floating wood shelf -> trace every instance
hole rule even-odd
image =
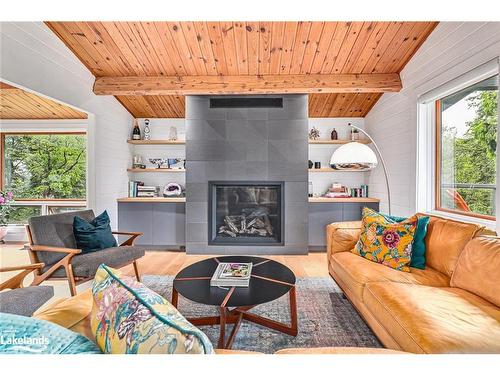
[[[309,203],[375,203],[380,202],[380,200],[375,198],[358,198],[354,197],[346,198],[336,198],[316,197],[309,197]]]
[[[371,143],[371,141],[366,139],[360,139],[355,141],[349,140],[309,140],[309,144],[345,144],[353,142],[359,142],[357,143],[367,144]]]
[[[186,197],[153,197],[155,198],[137,197],[134,198],[128,197],[117,199],[117,202],[122,203],[186,203]],[[309,203],[376,203],[381,201],[375,198],[336,198],[314,197],[309,197],[308,199]]]
[[[312,168],[307,170],[311,173],[322,172],[332,172],[330,173],[337,172],[365,172],[368,170],[349,169],[344,169],[338,170],[331,168],[323,168],[315,169],[317,168]]]
[[[128,172],[139,173],[151,173],[149,172],[156,173],[170,173],[181,172],[185,172],[185,168],[173,168],[169,169],[165,168],[147,168],[143,169],[139,168],[128,168],[127,170]]]
[[[187,142],[184,140],[127,140],[128,143],[138,145],[183,145]]]
[[[126,203],[132,203],[136,202],[141,203],[185,203],[187,198],[183,197],[155,197],[151,198],[143,197],[124,197],[126,198],[121,198],[117,199],[117,202]]]

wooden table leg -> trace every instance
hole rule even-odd
[[[296,295],[296,289],[294,285],[290,290],[289,292],[290,314],[291,323],[290,328],[291,326],[293,336],[296,336],[298,332],[297,312]]]
[[[234,324],[233,328],[226,344],[225,345],[225,349],[231,349],[235,336],[240,326],[242,321],[243,315],[244,314],[240,313],[237,320]]]
[[[225,335],[226,315],[226,309],[223,305],[220,308],[220,335],[218,343],[218,348],[220,349],[224,349],[225,347]]]
[[[172,305],[176,308],[177,308],[178,302],[178,293],[174,286],[173,288],[172,291]]]

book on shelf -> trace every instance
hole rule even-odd
[[[219,263],[217,268],[214,273],[210,281],[210,286],[225,287],[248,287],[249,285],[252,267],[252,263]]]
[[[129,197],[134,198],[132,197],[137,197],[138,189],[140,187],[144,185],[144,183],[140,181],[129,181]]]
[[[155,186],[138,186],[137,189],[139,191],[151,192],[155,192],[157,191],[157,187]]]
[[[157,196],[156,193],[152,192],[140,192],[140,190],[137,194],[137,197],[145,197],[152,198]]]

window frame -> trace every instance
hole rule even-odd
[[[442,175],[441,171],[442,161],[442,146],[441,142],[442,138],[441,129],[442,129],[441,102],[442,98],[447,95],[434,99],[434,140],[435,138],[434,147],[434,159],[435,163],[434,170],[434,193],[433,208],[435,211],[482,219],[495,222],[497,217],[489,215],[446,208],[441,206],[441,179]],[[472,85],[470,85],[458,89],[453,92],[457,92]],[[480,82],[484,80],[484,77],[477,81]],[[498,194],[497,189],[495,189],[495,195]],[[493,77],[499,73],[494,74],[490,76]],[[498,164],[496,168],[500,167]]]
[[[89,175],[88,164],[88,132],[81,129],[73,131],[69,130],[62,131],[60,130],[51,131],[45,130],[8,131],[0,131],[0,190],[3,190],[5,186],[5,136],[10,135],[81,135],[86,137],[86,177],[87,181],[86,186],[86,195],[85,199],[60,198],[48,199],[37,198],[21,199],[15,199],[13,206],[40,206],[41,215],[45,215],[49,214],[49,207],[58,207],[62,206],[79,207],[88,207],[89,195],[88,179]],[[9,224],[9,226],[19,226],[23,224]]]
[[[413,89],[412,94],[416,102],[416,158],[415,162],[416,170],[414,183],[416,188],[414,202],[416,211],[431,215],[477,224],[500,233],[500,190],[496,192],[496,217],[495,221],[465,215],[461,212],[448,212],[435,210],[435,170],[436,166],[435,157],[436,128],[435,121],[435,100],[446,96],[454,92],[500,73],[500,62],[499,55],[492,50],[482,50],[481,52],[470,55],[463,60],[454,65],[449,66]],[[500,152],[497,153],[497,185],[500,184]],[[500,129],[500,102],[498,111],[499,117],[498,123]],[[500,150],[500,141],[496,147]]]

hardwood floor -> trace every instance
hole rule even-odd
[[[176,275],[180,270],[193,263],[213,256],[197,255],[187,255],[183,252],[152,251],[148,251],[145,256],[139,262],[139,270],[141,274],[166,275]],[[326,257],[326,253],[311,253],[307,255],[266,256],[270,258],[286,265],[295,273],[296,277],[327,277],[328,273]],[[132,266],[128,266],[123,269],[126,274],[133,275],[133,270]]]
[[[183,268],[193,263],[207,258],[212,256],[198,255],[188,255],[183,252],[173,251],[148,251],[144,257],[139,260],[139,272],[143,275],[175,275]],[[326,253],[322,252],[320,253],[311,253],[307,255],[292,255],[269,256],[267,257],[287,265],[294,272],[297,277],[327,277],[328,273],[326,257]],[[4,267],[16,265],[29,264],[29,258],[26,251],[20,250],[24,245],[21,243],[11,243],[9,244],[0,245],[0,267]],[[132,266],[128,266],[122,269],[125,274],[133,275],[133,270]],[[4,275],[0,275],[0,281],[10,276],[10,274]],[[28,277],[27,282],[31,281]]]

